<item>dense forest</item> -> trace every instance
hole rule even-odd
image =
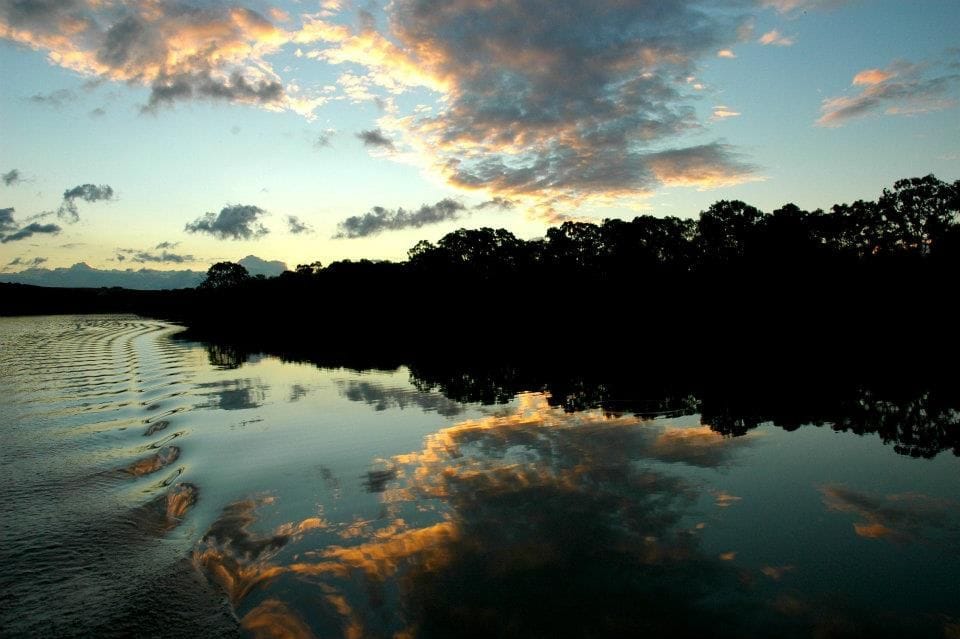
[[[740,201],[718,201],[695,218],[639,216],[630,221],[608,219],[599,224],[569,221],[548,230],[545,237],[525,242],[504,229],[461,229],[445,236],[435,244],[423,240],[410,249],[406,263],[341,261],[324,267],[318,261],[284,274],[276,285],[307,282],[390,278],[399,276],[477,281],[529,279],[535,281],[570,280],[632,280],[714,272],[718,269],[745,274],[771,268],[802,275],[824,269],[846,269],[856,265],[902,269],[922,262],[953,265],[960,254],[960,180],[947,184],[931,176],[896,181],[892,189],[884,189],[878,200],[835,205],[828,211],[807,211],[789,203],[769,214]],[[242,271],[222,262],[211,270],[207,288],[242,285],[247,278]]]
[[[931,176],[900,180],[876,198],[809,212],[789,203],[768,214],[740,201],[718,201],[694,218],[639,216],[630,221],[609,219],[597,224],[571,221],[547,230],[545,237],[526,241],[501,228],[459,229],[433,242],[419,241],[404,262],[360,260],[305,264],[271,279],[251,277],[241,265],[225,262],[213,265],[200,288],[176,291],[70,290],[4,286],[4,313],[130,311],[185,322],[199,334],[280,348],[319,347],[374,359],[409,358],[425,354],[539,353],[544,356],[580,352],[632,355],[651,361],[681,357],[714,359],[745,357],[775,360],[825,353],[869,368],[877,363],[917,363],[946,356],[956,347],[953,306],[960,263],[960,180],[949,184]]]
[[[571,221],[548,230],[544,238],[521,240],[505,229],[459,229],[433,243],[422,241],[410,250],[407,262],[345,261],[302,265],[271,280],[251,279],[238,264],[214,264],[205,283],[195,293],[190,323],[220,330],[230,326],[273,327],[300,340],[324,333],[339,345],[371,345],[381,353],[399,341],[429,349],[440,336],[454,335],[460,348],[497,346],[530,347],[535,343],[590,339],[595,346],[612,339],[619,349],[626,339],[646,341],[646,349],[676,349],[694,339],[714,350],[765,337],[786,346],[811,334],[851,347],[863,338],[890,338],[891,329],[916,347],[923,334],[944,324],[950,315],[960,259],[960,181],[950,184],[929,176],[898,181],[876,200],[837,205],[826,211],[806,211],[789,204],[768,214],[740,201],[718,201],[694,219],[640,216],[630,221],[610,219],[598,224]]]

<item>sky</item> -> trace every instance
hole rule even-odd
[[[53,268],[84,262],[98,269],[196,269],[251,254],[291,265],[347,259],[401,259],[421,238],[433,241],[460,227],[500,226],[527,240],[566,220],[632,219],[636,215],[695,217],[717,199],[740,199],[769,212],[790,201],[810,210],[877,196],[899,178],[932,174],[950,182],[960,177],[960,2],[952,0],[405,0],[170,1],[150,0],[0,0],[0,269]]]

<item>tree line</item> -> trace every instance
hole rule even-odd
[[[342,280],[351,284],[364,280],[391,280],[404,276],[464,281],[518,280],[530,276],[543,283],[586,279],[608,281],[645,276],[675,277],[719,272],[744,272],[774,269],[779,272],[805,273],[870,266],[905,269],[920,263],[955,266],[960,254],[960,180],[948,184],[931,175],[899,180],[874,201],[861,200],[811,212],[788,203],[769,214],[739,200],[718,200],[695,219],[641,215],[630,221],[609,218],[599,223],[569,221],[547,230],[545,237],[525,241],[504,228],[458,229],[435,242],[421,241],[409,250],[407,262],[341,260],[325,267],[319,262],[302,264],[280,276],[278,284]],[[225,262],[212,266],[202,289],[240,287],[253,280],[241,266]]]
[[[795,378],[831,369],[847,380],[885,372],[910,376],[953,370],[960,358],[954,303],[960,266],[960,180],[949,184],[930,176],[899,180],[877,198],[809,212],[789,203],[769,214],[739,201],[718,201],[695,218],[639,216],[630,221],[611,219],[594,224],[573,221],[548,229],[544,237],[524,241],[503,228],[458,229],[435,242],[418,242],[403,262],[360,260],[305,264],[271,279],[251,277],[241,265],[222,261],[210,268],[205,282],[195,289],[151,291],[48,289],[13,285],[2,287],[6,314],[98,312],[130,312],[184,323],[202,340],[251,344],[265,352],[322,352],[327,359],[342,356],[353,365],[408,364],[421,359],[456,364],[485,359],[504,367],[515,356],[542,362],[621,363],[631,369],[648,366],[661,374],[668,362],[683,377],[732,375],[734,367]]]

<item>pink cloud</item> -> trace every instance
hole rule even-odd
[[[851,120],[873,114],[900,115],[913,115],[953,108],[958,102],[950,93],[960,80],[960,75],[950,72],[930,76],[925,73],[931,66],[926,64],[914,64],[904,61],[896,61],[884,69],[868,69],[855,74],[851,86],[864,87],[855,95],[830,97],[824,100],[821,107],[821,117],[815,122],[819,126],[835,128],[843,125]]]

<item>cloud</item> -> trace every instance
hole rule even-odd
[[[852,84],[856,86],[873,85],[879,84],[890,79],[894,75],[889,71],[878,69],[867,69],[856,74],[853,80]]]
[[[165,250],[160,253],[155,253],[148,251],[133,251],[130,258],[133,262],[144,263],[190,263],[198,261],[193,255],[171,253]]]
[[[164,249],[169,249],[176,248],[181,242],[175,242],[163,241],[156,245],[155,249],[159,250]]]
[[[486,191],[490,196],[575,201],[588,197],[637,196],[662,185],[648,160],[661,153],[688,151],[681,137],[700,128],[685,79],[695,75],[699,62],[736,43],[747,19],[744,3],[734,0],[707,3],[696,0],[665,0],[654,3],[625,3],[618,0],[570,0],[561,11],[545,11],[541,0],[509,0],[493,3],[483,0],[397,0],[389,5],[389,33],[383,34],[368,28],[356,31],[317,20],[310,30],[329,46],[314,55],[331,63],[355,63],[367,68],[366,80],[393,94],[421,86],[441,94],[437,113],[386,114],[378,120],[380,137],[389,135],[400,157],[415,157],[456,187]],[[721,153],[713,153],[714,170],[698,174],[723,175],[725,184],[752,179],[752,168]],[[700,182],[692,173],[685,181],[706,188],[716,181]],[[518,37],[517,25],[523,25],[523,37]]]
[[[0,234],[14,229],[17,225],[14,219],[15,208],[11,207],[6,208],[0,208]]]
[[[88,202],[93,202],[112,199],[114,192],[112,188],[108,185],[102,185],[84,184],[66,190],[63,195],[64,201],[72,202],[77,199],[81,199]]]
[[[114,190],[108,185],[83,184],[66,190],[63,194],[63,200],[57,212],[57,216],[70,222],[75,222],[79,220],[79,212],[76,204],[76,200],[82,200],[87,202],[108,201],[114,198]]]
[[[795,42],[795,38],[790,36],[785,36],[775,29],[762,35],[758,40],[759,43],[765,46],[771,45],[778,46],[792,46]]]
[[[35,268],[48,261],[48,259],[43,257],[35,257],[31,259],[16,257],[6,265],[9,267],[12,266],[21,266],[27,268]]]
[[[739,116],[742,114],[725,106],[719,105],[713,107],[713,111],[710,119],[715,121]]]
[[[331,146],[331,142],[332,138],[335,134],[335,131],[331,130],[320,132],[317,136],[314,141],[314,148],[318,149],[322,149]]]
[[[185,230],[191,233],[207,233],[218,239],[246,240],[259,238],[270,232],[258,220],[266,214],[265,210],[253,205],[228,205],[221,209],[220,213],[208,212],[202,217],[186,225]]]
[[[754,167],[742,160],[740,154],[736,153],[731,146],[721,143],[691,147],[652,154],[646,158],[646,162],[658,182],[668,186],[691,186],[703,188],[709,188],[739,183],[744,175],[753,173]]]
[[[799,11],[818,10],[831,10],[849,4],[856,2],[858,0],[761,0],[761,6],[774,8],[782,13],[790,13]]]
[[[0,176],[5,186],[12,186],[22,181],[22,177],[18,169],[14,168]]]
[[[302,221],[297,216],[289,215],[286,218],[288,229],[291,234],[297,235],[306,233],[308,234],[313,232],[313,228],[308,224]]]
[[[245,77],[238,71],[234,71],[226,78],[216,78],[206,74],[197,74],[186,77],[179,77],[174,80],[169,80],[162,84],[153,86],[149,100],[142,110],[149,113],[156,112],[159,108],[180,100],[185,100],[196,97],[239,102],[268,104],[279,101],[283,94],[283,86],[278,80],[262,80],[254,83]]]
[[[877,113],[892,115],[916,114],[952,108],[958,103],[951,93],[960,80],[960,74],[953,72],[927,73],[933,66],[928,64],[915,64],[905,61],[896,61],[884,69],[867,69],[855,74],[851,86],[863,87],[857,95],[832,97],[824,100],[821,107],[821,116],[816,122],[817,126],[838,127],[853,119]]]
[[[508,210],[514,208],[518,204],[514,201],[501,197],[494,197],[475,206],[473,210],[483,210],[491,208],[495,208],[501,210]]]
[[[32,236],[36,234],[45,234],[54,235],[58,234],[62,231],[61,227],[55,224],[48,224],[32,223],[24,227],[9,235],[4,236],[0,238],[0,242],[5,243],[21,240]]]
[[[195,0],[176,2],[106,2],[78,0],[0,0],[0,36],[48,53],[48,61],[88,77],[150,87],[150,94],[144,111],[153,112],[178,100],[196,99],[221,100],[256,105],[275,110],[292,110],[309,116],[326,98],[305,94],[292,86],[288,89],[266,58],[290,42],[311,40],[297,28],[288,30],[273,23],[287,21],[287,15],[270,10],[267,16],[236,4]],[[49,96],[38,95],[39,102],[57,105],[67,98],[56,93]]]
[[[729,59],[735,59],[737,56],[732,50],[728,49],[722,49],[717,52],[717,57]]]
[[[386,137],[379,128],[371,130],[364,130],[355,135],[363,142],[366,147],[387,149],[394,152],[395,148],[393,141]]]
[[[92,118],[99,118],[105,116],[107,112],[102,108],[98,107],[88,112],[88,116]]]
[[[61,108],[65,104],[76,100],[76,95],[73,91],[66,89],[61,89],[46,94],[38,93],[30,97],[29,100],[32,103],[44,106],[49,106],[57,109]]]
[[[423,204],[418,210],[410,211],[401,208],[390,210],[377,206],[364,215],[349,217],[338,224],[338,232],[333,239],[366,237],[389,231],[420,227],[458,219],[466,208],[462,203],[446,198],[432,205]]]

